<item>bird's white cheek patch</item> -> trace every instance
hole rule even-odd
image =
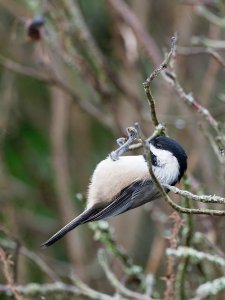
[[[161,149],[157,149],[157,148],[150,144],[150,148],[152,152],[157,158],[157,162],[158,166],[154,167],[153,166],[154,172],[155,174],[161,183],[165,183],[170,184],[177,180],[177,179],[179,175],[179,164],[175,156],[169,151]]]

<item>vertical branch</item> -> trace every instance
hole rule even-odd
[[[186,280],[187,270],[190,259],[189,257],[184,257],[181,261],[178,266],[177,278],[176,279],[176,293],[178,298],[177,299],[181,300],[186,299],[185,278]],[[183,217],[184,222],[184,226],[182,231],[183,245],[186,247],[190,247],[191,245],[193,229],[193,223],[192,216],[189,214],[184,214]],[[186,196],[183,200],[184,207],[189,208],[191,208],[190,201]],[[185,189],[189,190],[190,187],[187,176],[184,179]]]
[[[10,264],[12,264],[12,263],[9,258],[5,251],[1,248],[0,249],[0,261],[2,262],[3,268],[3,273],[7,281],[8,285],[14,296],[16,300],[23,300],[23,297],[19,295],[14,284],[13,276],[10,270]]]
[[[175,298],[174,283],[175,285],[175,274],[174,270],[175,266],[175,262],[174,258],[168,257],[166,275],[163,279],[165,280],[166,284],[166,288],[164,294],[164,300],[174,300]],[[177,213],[173,213],[175,214],[172,214],[171,218],[174,219],[174,226],[172,230],[171,236],[169,238],[170,244],[170,248],[175,249],[177,249],[177,237],[179,233],[182,224],[182,220]]]
[[[56,88],[52,88],[52,114],[51,135],[52,151],[53,161],[53,165],[55,176],[56,198],[59,209],[60,218],[63,223],[65,223],[74,218],[75,212],[74,206],[72,205],[70,192],[69,189],[69,178],[67,156],[65,145],[65,139],[67,131],[70,107],[69,106],[70,102],[68,97],[60,90]],[[83,257],[83,252],[81,247],[82,243],[79,238],[78,232],[74,232],[70,235],[66,235],[65,239],[68,252],[70,260],[74,265],[78,266],[82,263]]]
[[[156,68],[146,80],[143,84],[144,89],[148,100],[149,108],[150,106],[151,117],[155,127],[159,126],[159,122],[156,114],[155,101],[151,92],[150,84],[163,70],[167,68],[167,67],[170,63],[171,59],[174,58],[175,52],[176,52],[177,34],[175,34],[175,35],[172,39],[172,44],[170,52],[168,54],[164,60],[160,65],[158,68]]]

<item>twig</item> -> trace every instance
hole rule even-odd
[[[106,255],[105,251],[101,249],[98,253],[98,256],[99,262],[103,269],[110,283],[120,294],[130,298],[134,300],[151,300],[152,298],[146,295],[141,294],[130,290],[120,283],[120,282],[116,277],[111,271],[107,261]]]
[[[160,66],[156,68],[146,80],[143,84],[144,88],[146,86],[149,86],[152,81],[165,69],[169,66],[171,59],[174,55],[176,51],[176,46],[178,38],[178,34],[176,32],[173,37],[171,39],[171,48],[169,52],[164,60],[160,65]]]
[[[151,177],[154,183],[155,183],[161,194],[169,205],[175,209],[177,211],[181,213],[192,214],[204,214],[213,216],[225,216],[225,210],[220,210],[204,209],[186,208],[176,204],[168,195],[155,175],[152,169],[151,158],[150,149],[148,143],[145,139],[138,123],[136,123],[135,126],[137,129],[141,138],[145,153],[149,171]]]
[[[140,127],[138,123],[135,123],[135,127],[137,130],[139,135],[142,142],[142,144],[144,148],[144,150],[146,157],[147,162],[150,175],[153,180],[154,184],[155,183],[162,195],[167,197],[167,195],[157,178],[154,173],[152,169],[151,155],[149,145],[142,132]],[[154,133],[153,134],[154,136]]]
[[[200,4],[201,2],[201,5],[207,5],[205,6],[209,5],[208,6],[215,4],[216,6],[216,2],[213,1],[215,0],[180,0],[180,4],[185,5],[195,6]]]
[[[216,25],[220,27],[225,27],[225,17],[221,18],[217,16],[210,11],[204,6],[202,5],[198,5],[196,8],[196,12],[200,15],[204,17],[206,19],[211,23]]]
[[[178,299],[181,300],[186,299],[186,295],[185,280],[187,276],[188,267],[189,263],[189,257],[185,257],[179,264],[178,266],[176,280],[176,284],[175,286]],[[193,223],[192,216],[187,214],[183,216],[184,222],[184,226],[182,230],[182,244],[186,247],[190,247],[191,245],[193,230]],[[191,208],[189,198],[185,197],[183,200],[183,203],[186,208]],[[190,188],[190,187],[187,176],[185,176],[184,180],[185,188]]]
[[[6,279],[8,284],[8,288],[10,289],[16,300],[23,300],[23,299],[19,294],[16,289],[15,286],[12,273],[11,274],[10,268],[10,264],[12,264],[12,262],[9,257],[6,253],[1,247],[0,249],[0,261],[2,262],[3,266],[3,273]]]
[[[171,59],[173,56],[176,49],[177,34],[175,34],[175,35],[172,39],[172,44],[171,49],[169,53],[164,60],[160,65],[160,66],[156,68],[146,80],[143,84],[144,89],[147,97],[149,106],[150,106],[150,110],[153,123],[155,127],[159,125],[159,122],[156,113],[155,105],[155,101],[151,92],[150,85],[153,80],[165,69],[167,68],[169,64]]]
[[[196,111],[202,115],[203,117],[215,131],[217,135],[215,139],[216,144],[222,158],[224,161],[225,153],[225,144],[224,137],[223,139],[224,134],[219,123],[216,120],[211,114],[208,109],[204,107],[196,100],[192,94],[187,94],[182,87],[178,81],[173,66],[171,66],[172,70],[172,72],[163,72],[165,78],[167,82],[171,84],[175,91],[184,102],[190,106]]]
[[[167,255],[172,255],[178,257],[188,257],[193,258],[195,263],[202,261],[208,261],[217,265],[221,267],[225,267],[225,259],[224,259],[217,255],[214,255],[203,252],[201,252],[189,247],[183,247],[181,246],[176,249],[174,249],[168,248],[166,251]]]
[[[107,75],[105,74],[104,61],[102,54],[98,48],[96,43],[85,22],[80,11],[79,7],[76,2],[77,1],[68,0],[64,0],[63,3],[70,16],[70,20],[72,24],[72,27],[70,23],[70,28],[72,28],[71,36],[75,36],[77,40],[78,40],[80,45],[82,45],[82,49],[86,54],[91,61],[97,71],[96,74],[99,80],[103,85],[103,87],[106,83],[106,81]]]
[[[141,108],[139,97],[128,88],[127,88],[125,84],[119,80],[116,73],[112,69],[106,61],[102,53],[95,42],[83,18],[78,6],[74,1],[66,0],[63,4],[66,8],[67,14],[61,17],[62,12],[60,11],[59,17],[54,17],[58,13],[55,9],[54,14],[51,13],[56,22],[60,19],[64,20],[60,23],[56,31],[61,31],[61,37],[60,41],[62,45],[62,49],[58,49],[58,43],[53,43],[53,39],[49,39],[49,36],[45,36],[45,39],[51,47],[51,51],[55,52],[56,48],[57,53],[63,60],[66,64],[71,66],[76,69],[78,69],[85,82],[89,80],[94,89],[102,96],[103,100],[112,96],[112,93],[110,83],[113,83],[115,87],[131,101],[137,109]],[[79,47],[82,47],[82,53],[84,54],[84,58],[77,53]],[[74,36],[77,42],[73,44]],[[52,4],[52,8],[56,7]],[[58,32],[55,34],[58,35]]]
[[[190,106],[202,116],[216,132],[217,136],[223,141],[220,143],[217,142],[217,146],[222,156],[224,155],[225,143],[222,139],[223,133],[221,129],[220,125],[211,114],[208,109],[204,107],[198,102],[196,100],[192,94],[187,94],[182,87],[178,81],[175,74],[176,73],[164,72],[164,77],[167,81],[167,82],[171,84],[175,91],[184,102]]]
[[[185,93],[185,92],[178,81],[176,76],[174,72],[173,73],[169,72],[164,72],[164,77],[167,81],[167,82],[171,84],[171,85],[179,96],[180,96],[180,98],[184,100],[184,102],[190,106],[195,110],[200,113],[209,124],[215,129],[217,133],[220,133],[220,128],[219,124],[213,117],[210,112],[199,103],[197,102],[192,94],[189,94]]]
[[[89,298],[91,299],[102,300],[109,300],[114,299],[118,296],[110,296],[106,294],[99,292],[91,288],[82,281],[75,275],[77,274],[72,273],[71,278],[77,288],[85,295]],[[119,297],[119,300],[126,300],[125,298]]]
[[[90,299],[99,300],[111,300],[116,299],[115,297],[106,295],[107,294],[95,292],[94,290],[89,289],[88,291],[83,289],[83,290],[76,287],[72,285],[61,283],[63,282],[54,282],[56,283],[48,284],[42,284],[32,283],[25,285],[21,285],[15,286],[15,288],[16,292],[22,295],[31,297],[46,296],[52,296],[56,295],[59,296],[60,294],[65,295],[72,295],[78,297],[84,296]],[[10,295],[10,288],[6,285],[0,285],[0,294],[6,295]],[[123,298],[117,298],[119,300],[126,300]]]
[[[178,188],[174,186],[171,186],[167,184],[164,184],[163,186],[171,191],[176,194],[178,194],[182,196],[186,197],[189,199],[206,203],[218,203],[225,204],[225,198],[223,197],[218,196],[214,195],[197,195],[190,192],[186,190],[181,190]]]
[[[201,300],[207,297],[216,295],[220,292],[224,290],[225,290],[225,277],[221,277],[211,281],[210,281],[200,285],[196,290],[194,298],[191,298],[191,300]]]
[[[175,269],[174,271],[175,265],[175,259],[172,257],[168,257],[166,275],[161,279],[165,280],[166,284],[166,288],[164,294],[164,300],[173,300],[175,296],[175,291],[174,287],[175,279]],[[182,220],[176,212],[171,215],[170,219],[174,219],[174,224],[171,235],[168,239],[170,243],[170,248],[172,249],[176,249],[178,244],[177,239],[180,229],[182,225]]]
[[[224,139],[223,136],[219,137],[219,136],[215,138],[210,132],[206,130],[201,126],[204,135],[208,140],[216,156],[221,164],[225,164],[225,148],[223,147],[223,143],[222,139]],[[224,136],[225,138],[225,135]]]
[[[203,244],[204,244],[215,253],[217,253],[217,254],[225,259],[225,253],[220,249],[218,245],[217,245],[212,241],[211,241],[209,236],[209,238],[205,235],[208,233],[204,234],[200,232],[195,232],[193,239],[193,244],[197,247],[201,245],[202,248]]]
[[[225,69],[225,62],[219,54],[215,51],[213,49],[201,47],[178,47],[177,52],[180,55],[190,55],[207,54],[209,55],[216,60],[221,67]]]
[[[59,280],[58,276],[54,273],[52,269],[47,265],[43,259],[33,252],[32,252],[24,247],[25,246],[21,246],[19,250],[19,253],[28,258],[38,266],[52,281],[56,281]],[[2,239],[0,239],[0,246],[5,249],[9,249],[14,250],[16,249],[16,243],[14,242]]]
[[[195,36],[191,38],[191,44],[194,45],[198,45],[202,46],[219,50],[225,50],[225,41],[223,40],[219,40],[211,39],[204,37]]]
[[[97,221],[92,223],[88,223],[89,227],[95,232],[95,239],[101,241],[101,243],[105,245],[106,249],[118,258],[119,258],[125,268],[125,272],[129,275],[138,277],[142,274],[142,268],[136,265],[134,265],[133,261],[131,258],[120,245],[117,244],[114,238],[112,230],[106,221],[100,220],[102,221]]]
[[[92,104],[92,102],[85,99],[81,100],[79,96],[69,84],[64,80],[53,74],[52,70],[48,68],[48,72],[43,72],[39,71],[32,67],[25,66],[10,59],[4,57],[0,54],[0,65],[9,70],[19,74],[28,76],[36,79],[49,85],[58,87],[69,95],[78,103],[82,110],[87,112],[96,118],[102,120],[102,122],[111,128],[113,128],[111,118],[104,113],[97,106]]]

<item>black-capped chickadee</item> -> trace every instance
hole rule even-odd
[[[137,207],[160,197],[161,193],[150,178],[149,172],[146,160],[142,154],[135,156],[121,156],[118,160],[114,161],[109,157],[99,163],[94,171],[88,191],[87,204],[85,211],[78,216],[55,234],[47,241],[41,245],[46,248],[51,245],[61,238],[67,233],[79,225],[89,222],[104,219],[115,216]],[[173,139],[163,136],[158,136],[148,140],[150,148],[153,172],[162,185],[165,184],[174,185],[179,182],[187,168],[187,156],[183,148]]]

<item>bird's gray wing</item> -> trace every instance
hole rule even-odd
[[[113,201],[104,208],[98,212],[95,216],[91,217],[87,222],[91,221],[95,221],[118,215],[124,213],[124,212],[142,205],[148,202],[155,200],[161,196],[160,191],[155,187],[154,183],[150,180],[144,181],[138,181],[130,185],[124,189],[118,194],[114,197]]]
[[[81,224],[87,223],[88,222],[95,221],[118,215],[124,212],[144,204],[145,203],[154,200],[160,196],[160,192],[155,188],[151,180],[145,181],[138,181],[130,185],[124,189],[118,194],[114,198],[106,207],[104,202],[98,204],[86,210],[74,219],[55,234],[48,240],[40,246],[45,248],[53,244],[67,233]]]

